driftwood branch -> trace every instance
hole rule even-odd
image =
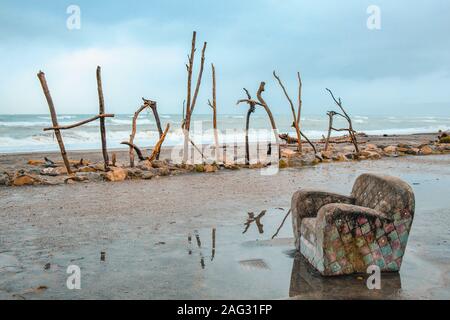
[[[256,101],[252,100],[251,96],[249,92],[246,88],[243,88],[243,89],[247,96],[247,99],[244,99],[238,100],[237,105],[244,102],[248,104],[249,108],[246,115],[245,139],[245,164],[248,165],[250,164],[249,139],[249,132],[250,118],[251,114],[255,112],[255,107],[257,103]]]
[[[160,120],[159,115],[157,109],[157,103],[158,102],[143,98],[141,99],[144,101],[144,105],[146,105],[151,108],[152,111],[156,122],[159,135],[160,139],[163,134],[163,130],[162,129]],[[156,156],[156,159],[159,160],[160,153],[159,152]]]
[[[136,133],[137,120],[141,112],[149,106],[144,104],[135,112],[132,121],[132,131],[130,135],[130,137],[128,145],[130,146],[129,153],[130,163],[130,167],[134,167],[134,150],[136,150],[135,146],[134,145],[134,140]]]
[[[160,152],[161,147],[167,134],[170,127],[170,124],[167,124],[165,129],[159,140],[155,146],[150,157],[148,159],[150,162],[156,159],[157,156]]]
[[[272,128],[273,129],[276,143],[278,144],[279,141],[278,132],[273,115],[268,105],[264,99],[263,100],[262,93],[264,92],[265,88],[265,82],[261,82],[259,88],[257,92],[257,98],[260,103],[263,107],[268,115]]]
[[[336,104],[340,109],[343,113],[343,115],[338,113],[334,113],[336,114],[344,117],[347,121],[349,125],[348,131],[352,142],[355,148],[356,153],[359,153],[359,149],[357,140],[355,132],[353,129],[352,122],[350,117],[347,113],[342,105],[342,103],[341,98],[336,99],[336,98],[333,93],[330,89],[326,88],[326,89],[329,93]],[[331,128],[335,131],[345,131],[343,130],[338,130]]]
[[[105,121],[105,117],[100,117],[100,130],[102,146],[102,152],[104,160],[104,168],[106,172],[108,169],[109,161],[107,149],[106,134]],[[104,99],[102,86],[101,73],[101,68],[102,67],[98,66],[96,71],[97,85],[99,101],[99,116],[104,115],[105,113]]]
[[[65,130],[74,128],[88,123],[96,120],[99,119],[110,117],[114,117],[114,114],[101,114],[94,116],[85,120],[69,125],[63,126],[55,125],[53,122],[53,127],[48,127],[43,129],[43,131],[58,130]]]
[[[276,232],[272,237],[271,239],[274,239],[276,237],[283,226],[287,218],[291,212],[291,209],[289,209],[289,210],[286,214],[282,221],[281,225],[278,228]]]
[[[295,128],[298,142],[297,150],[301,153],[302,151],[301,135],[299,127],[299,123],[294,106],[294,105],[281,80],[277,75],[275,71],[273,71],[273,75],[278,82],[288,101],[291,108],[293,119],[293,127]],[[298,112],[300,112],[300,105],[299,108]]]
[[[218,137],[217,118],[217,111],[216,90],[216,76],[214,64],[211,64],[212,76],[212,102],[208,100],[208,105],[212,108],[213,112],[213,126],[214,136],[215,150],[215,154],[216,162],[219,162],[219,141]]]
[[[65,148],[63,140],[60,131],[59,127],[56,113],[53,101],[46,81],[45,75],[41,70],[37,75],[40,82],[49,107],[50,113],[52,120],[52,124],[54,128],[55,135],[57,139],[62,157],[68,174],[72,174],[72,172]]]

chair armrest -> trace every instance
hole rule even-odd
[[[294,194],[291,201],[291,208],[293,231],[297,249],[299,246],[299,242],[301,230],[301,222],[303,218],[316,217],[319,210],[325,205],[332,203],[341,203],[354,204],[354,198],[338,194],[308,189],[304,189],[296,192]]]
[[[370,208],[349,204],[340,204],[334,203],[332,204],[328,204],[322,207],[319,211],[317,217],[317,226],[322,223],[329,224],[334,222],[339,219],[346,219],[350,216],[356,219],[359,217],[363,217],[367,219],[374,219],[378,218],[382,220],[389,221],[393,221],[385,213]]]

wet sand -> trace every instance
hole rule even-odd
[[[104,182],[54,186],[0,187],[0,299],[209,299],[227,298],[232,299],[337,298],[450,299],[450,196],[450,155],[431,156],[411,156],[370,161],[321,164],[313,167],[285,169],[272,176],[262,176],[259,170],[220,171],[212,174],[191,174],[153,179],[149,181],[129,180],[118,183]],[[317,188],[347,194],[357,176],[366,171],[398,176],[412,185],[416,196],[416,213],[401,272],[382,276],[382,291],[367,291],[364,279],[357,276],[327,279],[315,275],[293,250],[292,229],[289,217],[276,240],[269,240],[289,208],[292,194],[300,188]],[[70,290],[66,288],[67,267],[74,264],[81,268],[81,290]],[[263,209],[268,211],[261,219],[263,234],[253,222],[244,234],[248,212],[260,213]],[[216,234],[214,250],[212,236],[213,227]],[[2,156],[2,166],[9,156]]]

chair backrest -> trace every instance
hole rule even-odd
[[[407,183],[400,179],[395,177],[372,174],[363,174],[356,179],[352,191],[352,195],[355,199],[355,204],[361,206],[371,208],[387,214],[391,218],[396,218],[393,216],[397,213],[403,214],[407,212],[412,216],[414,215],[415,205],[415,200],[413,190]]]

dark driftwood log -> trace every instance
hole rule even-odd
[[[170,124],[167,124],[165,129],[159,140],[155,146],[153,150],[151,155],[148,160],[151,162],[151,161],[155,160],[157,156],[160,152],[161,147],[167,134],[170,127]]]
[[[114,117],[114,114],[100,114],[102,115],[97,115],[87,119],[70,125],[62,126],[56,125],[58,126],[53,125],[53,127],[48,127],[43,129],[43,131],[58,130],[65,130],[74,128],[88,123],[94,121],[98,119],[110,117]]]
[[[37,75],[39,79],[45,96],[49,107],[50,113],[52,120],[53,127],[58,127],[58,122],[56,113],[53,101],[49,91],[45,76],[45,75],[41,70]],[[55,129],[54,132],[57,139],[63,160],[68,174],[72,174],[72,171],[70,167],[62,137],[59,129]]]
[[[138,148],[135,144],[125,141],[124,141],[120,143],[126,145],[128,145],[130,148],[131,149],[135,151],[138,156],[139,160],[141,161],[145,160],[145,158],[142,153],[142,152],[139,147]],[[115,157],[113,162],[113,166],[115,162]]]
[[[100,117],[100,128],[102,147],[102,152],[104,160],[104,168],[106,172],[108,169],[109,161],[107,149],[105,119],[104,117]],[[98,93],[99,103],[99,114],[100,116],[104,114],[105,114],[104,98],[103,93],[101,75],[101,67],[99,66],[98,65],[96,73]]]

